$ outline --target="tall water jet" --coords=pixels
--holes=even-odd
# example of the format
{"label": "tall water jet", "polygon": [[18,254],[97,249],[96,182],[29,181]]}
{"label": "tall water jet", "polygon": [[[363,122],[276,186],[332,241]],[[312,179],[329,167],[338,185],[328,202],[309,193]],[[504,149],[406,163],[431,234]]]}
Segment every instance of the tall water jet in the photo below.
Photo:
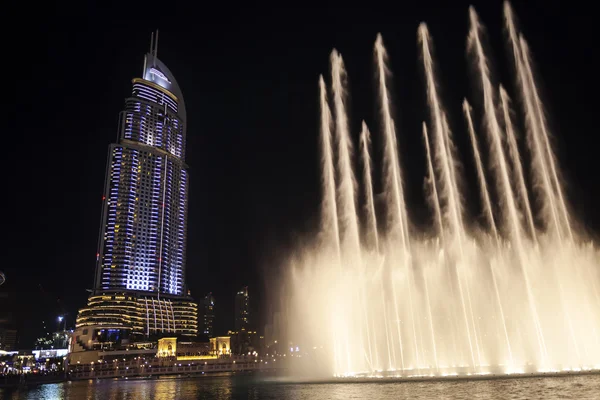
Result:
{"label": "tall water jet", "polygon": [[426,80],[427,94],[435,140],[435,157],[437,168],[441,173],[440,197],[445,203],[445,212],[450,230],[450,235],[457,237],[461,248],[463,243],[461,243],[464,232],[458,185],[456,181],[455,164],[452,154],[449,150],[453,147],[450,133],[445,118],[437,91],[434,75],[434,68],[430,48],[430,42],[429,33],[426,24],[420,23],[418,31],[419,41],[421,45],[421,49],[423,60],[423,64]]}
{"label": "tall water jet", "polygon": [[466,99],[463,100],[463,109],[467,123],[467,126],[475,160],[480,190],[480,194],[483,206],[483,209],[488,221],[489,226],[496,241],[498,240],[498,232],[493,214],[489,191],[488,190],[484,171],[480,154],[479,148],[471,115],[471,107]]}
{"label": "tall water jet", "polygon": [[338,167],[340,175],[339,194],[340,209],[339,214],[341,220],[344,228],[344,233],[343,238],[347,240],[349,248],[356,256],[360,257],[360,241],[355,200],[355,182],[351,159],[352,151],[352,142],[350,136],[345,105],[346,89],[345,85],[346,73],[343,61],[341,56],[335,49],[331,54],[331,62],[333,101],[335,113],[335,126],[338,154]]}
{"label": "tall water jet", "polygon": [[440,236],[443,243],[444,241],[444,225],[440,205],[440,201],[437,189],[435,173],[433,165],[430,147],[429,143],[427,126],[424,121],[422,124],[422,133],[426,151],[426,155],[428,171],[428,176],[427,180],[431,190],[430,201],[435,213],[436,220],[438,227],[438,233]]}
{"label": "tall water jet", "polygon": [[563,235],[559,213],[561,199],[556,195],[555,187],[558,182],[553,185],[547,152],[544,147],[543,133],[541,129],[536,100],[537,95],[535,85],[530,77],[531,69],[528,73],[525,63],[523,47],[516,26],[512,9],[509,3],[504,2],[504,15],[509,38],[509,42],[512,49],[516,71],[516,78],[524,106],[523,109],[525,117],[527,130],[527,141],[532,157],[532,172],[538,199],[543,213],[542,218],[546,225],[553,226],[554,232],[560,239]]}
{"label": "tall water jet", "polygon": [[564,199],[562,185],[558,177],[556,166],[556,162],[554,154],[551,148],[548,130],[546,124],[546,120],[541,102],[531,68],[531,58],[527,44],[522,35],[520,35],[519,40],[521,47],[526,75],[535,107],[539,129],[546,153],[546,161],[548,165],[557,199],[557,203],[562,220],[563,228],[566,232],[569,239],[573,241],[573,236],[565,201]]}
{"label": "tall water jet", "polygon": [[393,208],[390,216],[392,220],[392,230],[401,236],[401,241],[404,251],[408,251],[409,247],[408,234],[408,222],[398,152],[398,148],[395,127],[393,119],[391,115],[391,102],[387,87],[386,76],[390,73],[386,67],[387,55],[381,35],[378,34],[375,45],[376,71],[377,71],[379,102],[384,134],[384,140],[385,154],[384,158],[385,168],[385,190],[390,196]]}
{"label": "tall water jet", "polygon": [[[420,23],[418,30],[419,41],[421,47],[428,99],[432,123],[434,128],[434,140],[436,152],[435,159],[440,175],[440,198],[445,200],[445,213],[447,217],[449,232],[445,236],[455,240],[460,253],[460,259],[464,259],[464,231],[458,184],[456,178],[455,163],[452,151],[453,145],[445,115],[437,92],[433,61],[430,48],[431,46],[429,34],[426,24]],[[474,315],[472,307],[470,292],[464,281],[465,277],[461,262],[457,264],[457,279],[466,332],[471,354],[473,367],[476,363],[473,341],[478,348]],[[445,242],[446,250],[450,250],[449,244]]]}
{"label": "tall water jet", "polygon": [[[469,49],[477,67],[475,77],[481,89],[472,110],[465,100],[463,109],[476,167],[478,189],[487,223],[480,227],[472,217],[477,212],[462,191],[469,182],[458,179],[459,156],[452,143],[449,125],[438,91],[437,69],[430,51],[431,38],[423,26],[418,31],[423,58],[430,125],[423,123],[422,130],[426,160],[426,190],[434,219],[431,227],[409,229],[394,121],[392,117],[386,56],[380,36],[374,46],[381,138],[384,152],[382,166],[370,157],[369,132],[364,123],[360,139],[360,154],[362,162],[361,197],[366,202],[367,218],[359,218],[354,189],[354,174],[344,92],[345,73],[338,57],[332,64],[336,143],[331,142],[333,126],[324,82],[320,79],[322,199],[321,229],[313,245],[300,247],[290,258],[290,333],[303,351],[299,362],[309,361],[309,370],[321,364],[337,376],[440,377],[452,375],[545,373],[559,371],[600,370],[600,251],[575,230],[570,240],[570,214],[559,193],[559,171],[553,172],[551,148],[540,123],[543,108],[537,95],[526,44],[513,28],[519,93],[523,98],[528,155],[519,151],[516,133],[521,129],[518,118],[511,118],[511,105],[508,92],[492,82],[487,59],[481,43],[479,22],[472,9]],[[482,120],[488,147],[482,149],[475,122]],[[382,175],[384,196],[375,195],[373,180]],[[528,190],[524,174],[533,170],[534,192]],[[376,238],[360,243],[358,231]],[[525,197],[534,195],[537,201],[526,204]],[[455,199],[452,207],[446,196],[451,193]],[[451,188],[442,195],[442,184]],[[376,219],[386,211],[387,220]]]}
{"label": "tall water jet", "polygon": [[[340,239],[336,194],[336,188],[335,171],[333,159],[333,151],[331,143],[331,124],[332,126],[331,114],[327,98],[327,91],[323,76],[319,76],[319,99],[321,114],[320,124],[321,138],[321,147],[322,155],[321,160],[323,200],[321,206],[321,222],[322,226],[321,231],[324,236],[324,244],[334,247],[334,262],[339,269],[342,265]],[[332,342],[337,349],[339,345],[338,337],[332,336]],[[337,321],[334,319],[332,323],[331,331],[334,332]],[[344,341],[347,346],[348,343],[348,337],[344,334]],[[336,367],[339,368],[339,358],[336,362]]]}
{"label": "tall water jet", "polygon": [[340,250],[338,219],[336,198],[335,173],[333,158],[333,152],[331,144],[331,114],[327,98],[327,91],[323,76],[319,76],[319,99],[321,115],[320,123],[321,141],[321,149],[322,155],[321,159],[322,181],[322,189],[323,197],[321,215],[321,232],[326,234],[325,242],[334,244],[336,253],[340,259],[341,255]]}
{"label": "tall water jet", "polygon": [[[371,161],[369,152],[370,144],[370,133],[365,121],[362,121],[362,126],[360,138],[360,143],[363,165],[363,176],[365,191],[365,196],[367,204],[367,216],[369,231],[369,235],[372,239],[375,250],[378,254],[379,250],[379,243],[377,223],[375,208],[371,175]],[[367,333],[367,342],[371,367],[373,369],[372,365],[373,361],[373,352],[371,344],[371,332],[370,319],[366,307],[366,298],[364,285],[361,285],[361,304],[363,309],[364,317]],[[378,355],[375,357],[378,359]]]}
{"label": "tall water jet", "polygon": [[[533,220],[525,186],[523,173],[514,132],[510,116],[509,101],[508,94],[500,84],[500,94],[506,129],[507,136],[509,147],[515,168],[515,177],[520,189],[519,195],[523,203],[531,230],[532,238],[536,240],[536,233],[533,224]],[[565,295],[561,277],[554,263],[553,271],[558,282],[559,289],[558,294],[561,307],[565,307],[564,299]],[[574,334],[572,321],[566,310],[564,310],[569,331],[575,352],[579,352],[577,341]],[[565,222],[568,227],[568,218],[566,218]],[[562,199],[559,195],[559,205]],[[550,160],[552,160],[551,155],[548,155]]]}
{"label": "tall water jet", "polygon": [[522,231],[509,176],[508,169],[501,139],[501,130],[497,119],[494,101],[494,93],[490,78],[488,65],[479,34],[481,27],[476,12],[472,6],[469,10],[470,18],[470,26],[468,45],[476,59],[478,72],[480,77],[484,109],[484,117],[488,134],[490,138],[490,152],[493,156],[497,183],[508,214],[507,219],[510,227],[511,239],[514,240],[528,294],[530,310],[536,326],[536,332],[542,358],[545,362],[547,355],[544,338],[527,270],[528,261],[524,252],[522,240]]}
{"label": "tall water jet", "polygon": [[[490,229],[492,230],[492,234],[499,249],[501,245],[492,210],[489,191],[488,190],[482,162],[471,115],[471,107],[466,99],[463,100],[463,110],[465,117],[473,151],[477,172],[480,189],[480,194],[482,201],[484,212],[486,213]],[[494,265],[490,262],[490,267],[492,282],[501,319],[504,336],[506,340],[507,348],[509,359],[509,365],[513,367],[514,361],[509,336],[506,324],[506,320],[499,289]]]}
{"label": "tall water jet", "polygon": [[362,123],[362,129],[360,137],[360,142],[363,164],[363,176],[367,213],[367,223],[369,230],[369,235],[372,239],[375,251],[379,252],[379,242],[377,222],[373,192],[371,160],[369,151],[371,142],[369,129],[364,121]]}
{"label": "tall water jet", "polygon": [[522,165],[517,143],[515,131],[512,122],[510,114],[510,100],[508,95],[501,84],[499,90],[504,121],[506,136],[509,148],[509,153],[514,169],[514,176],[517,187],[518,198],[521,200],[528,227],[530,231],[531,238],[536,241],[536,234],[533,217],[526,187]]}
{"label": "tall water jet", "polygon": [[520,243],[522,238],[521,225],[514,199],[513,191],[511,186],[506,159],[502,144],[501,131],[496,113],[495,102],[495,94],[491,81],[487,58],[483,49],[480,37],[480,32],[482,28],[479,22],[477,14],[472,6],[469,10],[470,22],[470,28],[468,38],[468,48],[472,53],[475,59],[477,72],[479,76],[481,88],[485,125],[490,144],[490,153],[493,158],[492,166],[496,176],[496,183],[500,190],[499,194],[502,200],[508,219],[506,222],[509,226],[510,235],[516,242]]}
{"label": "tall water jet", "polygon": [[[408,225],[408,219],[405,202],[398,152],[397,140],[394,122],[391,115],[391,102],[386,79],[389,72],[386,66],[387,56],[381,35],[378,33],[374,49],[376,64],[378,93],[384,136],[384,148],[385,180],[384,189],[388,198],[388,208],[389,222],[388,231],[400,238],[401,250],[400,263],[406,270],[406,286],[408,291],[410,315],[415,353],[419,354],[413,303],[410,252],[410,247]],[[394,299],[394,309],[396,317],[396,326],[401,356],[402,365],[404,365],[403,346],[397,297],[396,281],[392,280],[392,292]],[[391,353],[395,354],[395,347],[392,340],[391,345]]]}

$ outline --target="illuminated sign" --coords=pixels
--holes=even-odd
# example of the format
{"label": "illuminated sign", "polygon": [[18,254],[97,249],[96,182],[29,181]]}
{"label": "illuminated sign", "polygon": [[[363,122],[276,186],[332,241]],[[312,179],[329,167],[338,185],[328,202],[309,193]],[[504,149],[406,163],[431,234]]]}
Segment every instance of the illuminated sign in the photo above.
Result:
{"label": "illuminated sign", "polygon": [[68,353],[68,349],[55,349],[51,350],[33,350],[32,353],[35,357],[36,359],[45,358],[50,358],[66,356]]}
{"label": "illuminated sign", "polygon": [[154,75],[160,79],[164,80],[165,81],[170,84],[172,84],[171,83],[167,77],[160,71],[152,67],[149,71],[150,74]]}

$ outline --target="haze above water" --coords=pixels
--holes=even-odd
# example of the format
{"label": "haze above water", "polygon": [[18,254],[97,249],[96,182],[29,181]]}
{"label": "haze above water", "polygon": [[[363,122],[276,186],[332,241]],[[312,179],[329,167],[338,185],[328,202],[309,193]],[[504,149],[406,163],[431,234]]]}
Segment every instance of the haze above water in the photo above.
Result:
{"label": "haze above water", "polygon": [[[438,89],[444,83],[437,80],[436,71],[444,67],[436,64],[432,51],[432,39],[425,24],[418,28],[418,45],[421,53],[429,118],[422,124],[422,132],[405,132],[401,135],[422,134],[423,149],[407,149],[397,145],[400,126],[395,124],[388,83],[390,71],[383,39],[378,35],[374,48],[379,114],[376,139],[383,149],[382,166],[371,165],[371,134],[364,122],[357,151],[348,123],[345,67],[340,53],[332,51],[330,87],[320,78],[322,177],[322,204],[321,229],[314,243],[299,250],[290,261],[288,314],[293,339],[320,354],[314,360],[328,376],[396,376],[407,377],[482,374],[505,374],[600,369],[600,251],[577,229],[566,200],[546,118],[533,71],[532,58],[526,41],[517,26],[509,3],[504,4],[504,16],[514,81],[504,86],[492,78],[483,37],[485,31],[474,8],[469,9],[470,29],[466,47],[478,93],[463,103],[466,131],[452,132]],[[427,157],[425,188],[433,222],[429,231],[416,231],[411,224],[411,211],[405,207],[402,153],[424,150]],[[477,180],[482,209],[465,208],[463,171],[453,139],[455,135],[469,135],[471,148],[459,149],[462,157],[474,157]],[[382,178],[383,194],[373,193],[373,179]],[[359,157],[361,169],[354,170],[355,156]],[[476,222],[479,215],[484,215],[485,225]],[[514,87],[513,102],[507,88]]]}

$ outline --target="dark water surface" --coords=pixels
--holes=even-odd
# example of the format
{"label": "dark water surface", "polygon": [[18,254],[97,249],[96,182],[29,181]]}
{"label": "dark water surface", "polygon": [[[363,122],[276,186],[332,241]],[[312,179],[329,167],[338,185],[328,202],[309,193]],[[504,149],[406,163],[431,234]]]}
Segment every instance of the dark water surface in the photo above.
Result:
{"label": "dark water surface", "polygon": [[364,399],[372,400],[385,399],[564,399],[600,399],[600,375],[508,379],[408,382],[380,381],[345,382],[302,383],[261,376],[248,376],[230,375],[179,379],[79,381],[45,385],[28,389],[12,390],[0,389],[0,399],[14,400],[18,399],[45,400],[63,399],[92,400],[138,400],[197,399],[279,399],[306,400],[329,399],[335,400]]}

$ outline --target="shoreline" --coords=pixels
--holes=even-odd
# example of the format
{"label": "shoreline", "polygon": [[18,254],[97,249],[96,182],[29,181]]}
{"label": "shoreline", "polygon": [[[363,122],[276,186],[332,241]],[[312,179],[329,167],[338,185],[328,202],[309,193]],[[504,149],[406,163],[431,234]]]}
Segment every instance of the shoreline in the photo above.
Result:
{"label": "shoreline", "polygon": [[567,371],[502,374],[462,375],[434,376],[421,376],[409,377],[387,376],[370,377],[366,376],[362,377],[355,377],[307,378],[286,378],[279,380],[273,380],[273,383],[290,384],[290,383],[307,384],[320,384],[343,383],[355,384],[368,383],[389,383],[396,382],[400,383],[419,382],[441,382],[472,381],[499,380],[503,380],[541,378],[560,378],[572,376],[600,375],[600,370],[588,370],[586,371]]}
{"label": "shoreline", "polygon": [[[600,370],[582,371],[532,372],[533,373],[510,374],[466,375],[440,376],[402,377],[389,376],[371,377],[355,377],[307,378],[288,376],[275,377],[272,375],[265,381],[271,384],[299,384],[314,385],[346,383],[351,384],[376,383],[446,382],[501,380],[544,378],[563,378],[573,376],[600,375]],[[0,377],[0,389],[13,389],[28,388],[48,384],[89,380],[95,381],[116,380],[130,381],[145,380],[186,379],[195,378],[240,375],[257,375],[290,372],[283,368],[257,369],[245,369],[214,371],[173,371],[144,374],[128,374],[119,376],[81,377],[77,378],[67,377],[53,377],[46,379],[34,379],[20,380],[8,383]]]}

